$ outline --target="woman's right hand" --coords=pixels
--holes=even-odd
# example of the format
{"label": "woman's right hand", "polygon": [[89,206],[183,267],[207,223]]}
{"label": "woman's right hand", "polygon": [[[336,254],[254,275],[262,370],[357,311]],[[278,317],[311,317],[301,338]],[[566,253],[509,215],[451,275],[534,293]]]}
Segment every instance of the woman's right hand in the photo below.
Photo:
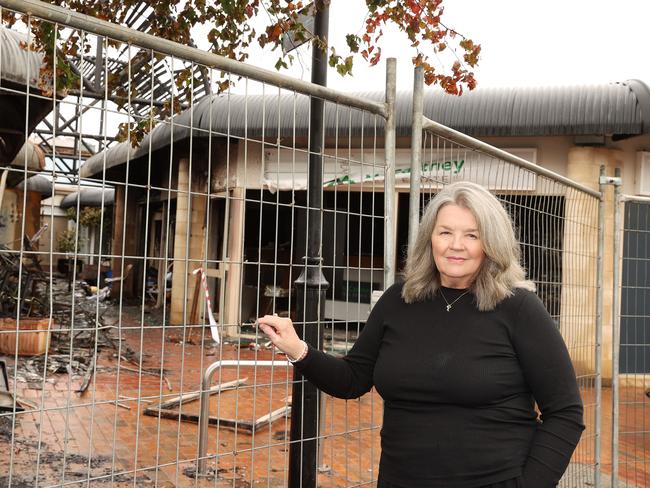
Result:
{"label": "woman's right hand", "polygon": [[298,336],[293,326],[291,319],[280,317],[276,315],[267,315],[257,319],[259,327],[270,339],[276,347],[287,355],[291,359],[297,359],[302,355],[305,349],[305,343]]}

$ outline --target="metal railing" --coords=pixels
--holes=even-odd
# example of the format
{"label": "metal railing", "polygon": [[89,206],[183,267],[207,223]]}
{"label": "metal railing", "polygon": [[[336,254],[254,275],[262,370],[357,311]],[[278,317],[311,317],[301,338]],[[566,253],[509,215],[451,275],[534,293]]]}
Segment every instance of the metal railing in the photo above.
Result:
{"label": "metal railing", "polygon": [[[212,380],[215,373],[220,369],[224,367],[271,367],[271,368],[284,366],[287,367],[293,366],[291,362],[282,360],[276,361],[244,360],[220,360],[207,367],[204,373],[201,388],[200,410],[199,423],[199,448],[197,464],[197,470],[199,474],[205,474],[207,465],[207,461],[206,457],[207,451],[207,443],[209,420],[209,400],[211,392]],[[216,423],[218,429],[219,421],[217,418]]]}

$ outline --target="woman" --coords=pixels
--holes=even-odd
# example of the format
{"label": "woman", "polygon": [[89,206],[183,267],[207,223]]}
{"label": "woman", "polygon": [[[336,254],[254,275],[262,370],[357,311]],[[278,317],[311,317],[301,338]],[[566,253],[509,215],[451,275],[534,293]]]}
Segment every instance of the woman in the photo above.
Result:
{"label": "woman", "polygon": [[[483,187],[463,181],[446,186],[430,201],[423,216],[414,248],[408,257],[403,283],[392,285],[375,305],[359,338],[345,358],[335,358],[308,346],[298,338],[290,320],[269,315],[259,319],[259,326],[292,361],[301,373],[326,393],[339,398],[355,398],[375,387],[385,401],[378,487],[549,488],[557,485],[583,432],[582,405],[570,357],[558,331],[519,264],[520,250],[508,215],[497,199]],[[535,401],[542,415],[537,419]]]}

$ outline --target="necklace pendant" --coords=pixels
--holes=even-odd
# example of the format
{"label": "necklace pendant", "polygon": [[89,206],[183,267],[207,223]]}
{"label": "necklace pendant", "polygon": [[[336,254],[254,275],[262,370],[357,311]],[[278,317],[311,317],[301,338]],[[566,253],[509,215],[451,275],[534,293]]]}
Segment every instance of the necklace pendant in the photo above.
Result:
{"label": "necklace pendant", "polygon": [[447,304],[449,305],[446,305],[446,311],[449,312],[451,308],[451,304]]}

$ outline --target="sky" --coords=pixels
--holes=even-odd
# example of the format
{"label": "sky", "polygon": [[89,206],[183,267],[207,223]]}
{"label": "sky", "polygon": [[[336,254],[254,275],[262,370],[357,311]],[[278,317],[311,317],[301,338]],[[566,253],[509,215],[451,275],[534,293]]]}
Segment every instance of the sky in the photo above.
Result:
{"label": "sky", "polygon": [[[510,86],[598,84],[638,78],[650,85],[650,30],[646,25],[650,16],[650,0],[444,0],[443,22],[482,45],[480,62],[475,74],[479,87]],[[349,92],[383,91],[385,82],[385,58],[392,56],[398,58],[397,90],[412,90],[413,69],[409,44],[403,34],[394,30],[386,32],[382,41],[383,58],[377,67],[369,67],[361,57],[356,58],[353,76],[341,77],[332,69],[328,75],[328,86]],[[362,35],[366,10],[365,0],[331,0],[330,25],[330,39],[334,45],[344,48],[344,36],[349,32]],[[310,49],[304,46],[297,52],[301,61],[282,73],[310,81]],[[273,70],[277,55],[259,49],[251,51],[250,63]],[[237,83],[232,92],[260,92],[261,85]],[[452,60],[447,60],[447,66],[451,66]]]}
{"label": "sky", "polygon": [[[650,15],[650,0],[537,0],[445,0],[444,23],[483,45],[480,62],[475,74],[480,87],[585,84],[605,83],[637,78],[650,84],[650,29],[646,26]],[[349,32],[362,34],[365,5],[364,0],[332,0],[330,15],[330,38],[333,44],[344,47],[344,35]],[[383,59],[378,66],[371,68],[359,57],[355,62],[354,76],[342,78],[332,69],[328,75],[328,86],[347,91],[383,90],[385,67]],[[391,56],[398,58],[398,90],[410,90],[412,86],[412,69],[410,49],[405,36],[397,32],[388,32],[382,41],[383,58]],[[298,63],[286,74],[310,80],[310,51],[303,47],[299,53],[303,63]],[[275,55],[252,52],[252,63],[271,68],[277,59]]]}

